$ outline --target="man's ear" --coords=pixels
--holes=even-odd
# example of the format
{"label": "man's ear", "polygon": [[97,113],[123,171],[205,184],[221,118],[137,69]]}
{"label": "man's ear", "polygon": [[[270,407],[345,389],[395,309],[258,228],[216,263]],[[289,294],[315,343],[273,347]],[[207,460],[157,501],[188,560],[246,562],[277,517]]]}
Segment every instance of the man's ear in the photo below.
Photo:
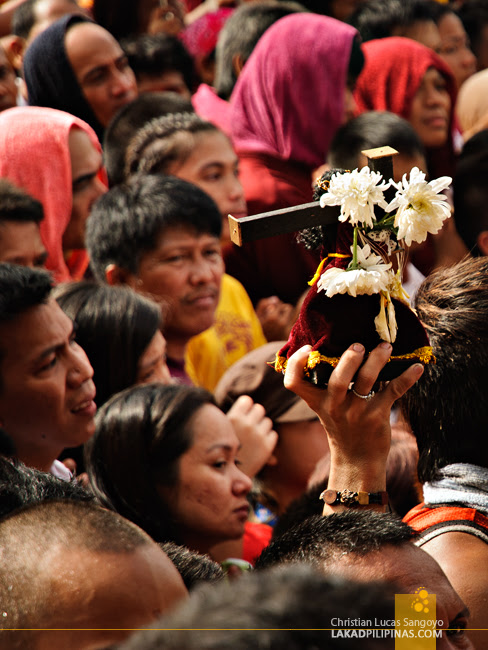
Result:
{"label": "man's ear", "polygon": [[244,62],[241,54],[234,54],[232,57],[232,67],[236,78],[238,78],[244,66]]}
{"label": "man's ear", "polygon": [[482,254],[486,256],[488,255],[488,231],[484,230],[478,234],[477,241],[477,245]]}
{"label": "man's ear", "polygon": [[112,263],[107,266],[105,270],[105,277],[106,281],[110,286],[121,285],[126,285],[135,290],[137,280],[136,276],[127,270],[122,268],[117,265]]}
{"label": "man's ear", "polygon": [[23,56],[26,43],[24,38],[11,34],[1,39],[1,44],[4,49],[8,59],[12,66],[16,71],[20,71],[22,68]]}

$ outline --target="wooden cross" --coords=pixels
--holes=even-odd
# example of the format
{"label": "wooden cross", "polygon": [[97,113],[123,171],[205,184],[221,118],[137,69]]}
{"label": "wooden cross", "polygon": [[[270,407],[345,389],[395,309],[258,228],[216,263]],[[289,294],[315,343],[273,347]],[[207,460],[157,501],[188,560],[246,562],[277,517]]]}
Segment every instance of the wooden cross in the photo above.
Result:
{"label": "wooden cross", "polygon": [[[251,216],[236,218],[229,214],[230,235],[232,242],[240,246],[247,242],[265,238],[280,234],[294,232],[311,227],[321,225],[327,225],[337,222],[339,211],[338,206],[330,206],[320,207],[320,201],[314,202],[272,211]],[[368,158],[368,166],[372,171],[380,172],[386,181],[393,177],[393,156],[399,154],[396,150],[388,146],[367,150],[360,152]]]}

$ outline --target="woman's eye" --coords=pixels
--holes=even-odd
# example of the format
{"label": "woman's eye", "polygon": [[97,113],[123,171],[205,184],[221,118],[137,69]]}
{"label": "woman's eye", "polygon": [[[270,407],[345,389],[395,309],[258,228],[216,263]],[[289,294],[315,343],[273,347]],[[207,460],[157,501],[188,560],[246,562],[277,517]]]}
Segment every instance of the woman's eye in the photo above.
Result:
{"label": "woman's eye", "polygon": [[217,468],[218,469],[224,468],[226,465],[226,461],[218,461],[214,463],[213,462],[213,467]]}

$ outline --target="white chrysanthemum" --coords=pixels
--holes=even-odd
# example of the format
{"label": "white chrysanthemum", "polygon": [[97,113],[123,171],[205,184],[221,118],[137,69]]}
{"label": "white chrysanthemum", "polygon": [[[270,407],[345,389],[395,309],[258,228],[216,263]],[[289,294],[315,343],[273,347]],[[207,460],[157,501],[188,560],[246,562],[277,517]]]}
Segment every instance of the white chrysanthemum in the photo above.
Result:
{"label": "white chrysanthemum", "polygon": [[364,294],[374,294],[387,290],[391,282],[391,264],[385,264],[381,257],[371,252],[371,247],[367,244],[363,247],[357,246],[357,261],[360,268],[353,270],[347,270],[336,268],[330,268],[322,274],[317,284],[318,290],[323,290],[329,298],[337,294],[346,293],[353,296]]}
{"label": "white chrysanthemum", "polygon": [[353,172],[335,173],[330,180],[328,192],[322,195],[320,199],[321,208],[327,205],[341,205],[341,212],[339,218],[341,222],[349,221],[353,226],[360,225],[372,228],[375,220],[374,206],[377,205],[386,210],[387,204],[384,198],[384,191],[389,187],[389,183],[379,184],[382,179],[380,172],[373,172],[367,167],[363,167],[359,172],[356,168]]}
{"label": "white chrysanthemum", "polygon": [[398,230],[398,239],[404,239],[406,244],[410,245],[413,241],[420,243],[425,241],[428,233],[436,234],[441,228],[444,222],[450,215],[450,207],[446,197],[439,194],[450,185],[452,179],[448,177],[442,177],[429,182],[425,181],[425,174],[416,167],[411,170],[409,182],[404,175],[400,184],[392,183],[397,189],[396,196],[387,208],[388,213],[397,210],[394,223]]}

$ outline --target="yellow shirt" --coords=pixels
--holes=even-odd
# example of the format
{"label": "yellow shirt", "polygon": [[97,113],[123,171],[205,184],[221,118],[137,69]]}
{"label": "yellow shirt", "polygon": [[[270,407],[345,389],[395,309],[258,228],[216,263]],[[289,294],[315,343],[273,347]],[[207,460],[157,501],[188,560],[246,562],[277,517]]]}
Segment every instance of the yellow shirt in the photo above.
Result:
{"label": "yellow shirt", "polygon": [[187,346],[185,365],[186,370],[194,384],[212,391],[225,371],[236,361],[249,352],[267,342],[249,296],[240,282],[225,273],[222,279],[220,298],[216,312],[214,325],[190,340]]}

